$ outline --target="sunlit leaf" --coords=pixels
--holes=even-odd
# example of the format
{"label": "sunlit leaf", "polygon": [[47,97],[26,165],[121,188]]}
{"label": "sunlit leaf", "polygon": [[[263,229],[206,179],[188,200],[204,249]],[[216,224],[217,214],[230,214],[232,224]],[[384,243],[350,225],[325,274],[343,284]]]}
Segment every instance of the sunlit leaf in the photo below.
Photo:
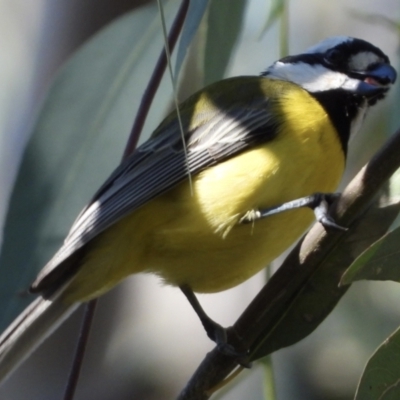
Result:
{"label": "sunlit leaf", "polygon": [[390,192],[392,196],[400,196],[400,170],[397,170],[390,180]]}

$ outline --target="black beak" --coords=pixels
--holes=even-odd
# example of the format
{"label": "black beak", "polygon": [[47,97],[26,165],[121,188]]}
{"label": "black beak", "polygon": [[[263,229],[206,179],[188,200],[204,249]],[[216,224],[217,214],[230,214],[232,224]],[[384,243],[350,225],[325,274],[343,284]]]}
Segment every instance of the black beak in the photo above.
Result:
{"label": "black beak", "polygon": [[356,93],[363,96],[370,98],[384,93],[388,91],[391,85],[395,82],[397,77],[397,73],[395,69],[389,64],[381,64],[377,64],[371,69],[367,71],[356,71],[351,75],[357,78],[360,82],[356,89]]}
{"label": "black beak", "polygon": [[397,72],[396,71],[391,65],[387,64],[381,64],[374,68],[372,72],[372,76],[376,78],[378,80],[380,79],[382,84],[394,84],[396,80],[397,76]]}

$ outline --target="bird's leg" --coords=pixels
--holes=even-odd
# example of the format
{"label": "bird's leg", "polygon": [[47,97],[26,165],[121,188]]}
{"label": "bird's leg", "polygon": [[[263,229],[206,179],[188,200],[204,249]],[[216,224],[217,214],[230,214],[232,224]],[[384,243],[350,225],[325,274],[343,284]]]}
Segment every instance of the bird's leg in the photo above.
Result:
{"label": "bird's leg", "polygon": [[328,211],[329,207],[340,195],[339,193],[314,193],[314,194],[281,204],[276,206],[261,210],[252,210],[245,214],[240,221],[240,223],[251,223],[260,219],[289,210],[306,207],[311,208],[314,212],[317,221],[321,223],[324,227],[328,229],[330,228],[343,231],[347,231],[347,228],[338,225],[330,215]]}
{"label": "bird's leg", "polygon": [[181,285],[180,288],[183,293],[186,297],[191,305],[198,316],[209,338],[215,342],[220,352],[224,354],[238,359],[238,363],[245,367],[249,367],[249,364],[240,361],[248,355],[247,352],[241,352],[236,350],[233,346],[228,343],[227,329],[223,327],[210,318],[205,312],[191,288],[187,285]]}

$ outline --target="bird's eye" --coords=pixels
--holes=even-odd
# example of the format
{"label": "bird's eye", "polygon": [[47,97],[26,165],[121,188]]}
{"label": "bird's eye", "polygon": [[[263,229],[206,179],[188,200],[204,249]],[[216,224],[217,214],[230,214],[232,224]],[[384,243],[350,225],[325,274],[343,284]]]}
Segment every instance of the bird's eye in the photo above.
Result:
{"label": "bird's eye", "polygon": [[326,62],[331,65],[335,65],[336,66],[340,64],[344,57],[342,52],[340,50],[336,49],[331,49],[326,53],[325,58]]}

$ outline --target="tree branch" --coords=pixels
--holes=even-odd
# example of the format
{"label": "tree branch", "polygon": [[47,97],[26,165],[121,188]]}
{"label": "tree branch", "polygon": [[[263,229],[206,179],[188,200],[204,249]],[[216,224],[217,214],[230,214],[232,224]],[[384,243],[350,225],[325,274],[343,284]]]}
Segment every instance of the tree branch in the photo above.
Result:
{"label": "tree branch", "polygon": [[[268,343],[283,318],[290,312],[295,300],[299,301],[299,295],[304,293],[304,287],[321,272],[323,264],[324,274],[331,273],[331,290],[337,290],[333,295],[326,314],[313,325],[311,320],[309,332],[299,332],[297,339],[289,338],[284,345],[292,344],[311,332],[331,310],[348,288],[338,288],[340,276],[357,255],[354,251],[354,231],[360,222],[360,218],[366,211],[374,199],[392,175],[400,166],[400,130],[398,130],[348,185],[339,199],[332,207],[332,214],[338,224],[349,227],[349,232],[331,231],[327,232],[320,224],[316,224],[291,252],[281,266],[238,319],[233,328],[241,339],[240,345],[250,349],[250,359],[257,359],[260,355],[259,348],[263,347],[262,355],[266,355],[270,345],[272,352],[283,346],[285,338],[279,343]],[[237,366],[237,361],[222,354],[215,348],[205,358],[179,396],[178,400],[205,400],[209,398],[213,387],[225,379]],[[371,234],[370,241],[377,240]],[[359,254],[362,249],[357,249]]]}

